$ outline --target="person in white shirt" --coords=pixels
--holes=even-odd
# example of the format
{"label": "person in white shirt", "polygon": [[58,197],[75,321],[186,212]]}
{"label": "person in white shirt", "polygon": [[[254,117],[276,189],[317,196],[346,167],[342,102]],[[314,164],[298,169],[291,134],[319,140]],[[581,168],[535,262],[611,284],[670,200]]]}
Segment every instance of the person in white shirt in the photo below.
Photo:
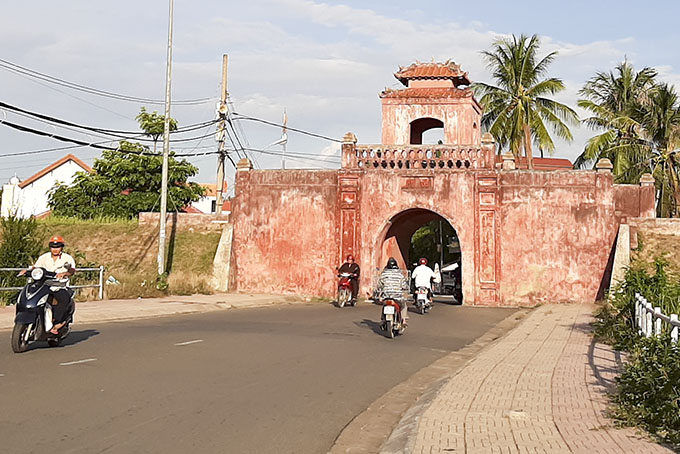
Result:
{"label": "person in white shirt", "polygon": [[[59,334],[59,329],[63,327],[73,312],[72,297],[72,290],[68,289],[69,279],[76,271],[74,258],[63,251],[64,245],[64,239],[60,236],[52,236],[49,241],[50,252],[45,253],[38,258],[33,267],[35,268],[39,267],[52,272],[56,272],[56,279],[64,284],[64,287],[51,287],[51,293],[53,297],[51,302],[54,322],[54,325],[50,332],[55,335]],[[25,274],[25,271],[19,274]]]}
{"label": "person in white shirt", "polygon": [[[431,283],[435,275],[434,271],[427,265],[428,262],[426,258],[420,258],[418,266],[412,272],[411,277],[414,281],[415,289],[416,292],[419,287],[424,287],[428,289],[428,297],[431,297],[432,288]],[[414,292],[414,299],[416,296]]]}

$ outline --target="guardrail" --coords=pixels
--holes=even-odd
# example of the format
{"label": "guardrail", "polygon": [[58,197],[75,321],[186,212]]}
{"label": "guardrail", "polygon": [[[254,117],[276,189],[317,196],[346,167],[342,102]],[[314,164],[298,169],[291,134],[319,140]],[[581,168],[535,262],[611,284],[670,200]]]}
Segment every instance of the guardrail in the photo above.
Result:
{"label": "guardrail", "polygon": [[667,323],[670,327],[670,333],[672,342],[677,344],[679,335],[680,323],[678,319],[678,314],[672,314],[669,316],[662,313],[660,307],[655,307],[639,294],[635,294],[635,321],[638,329],[638,333],[646,337],[657,336],[661,336],[663,329],[663,322]]}
{"label": "guardrail", "polygon": [[[100,266],[97,268],[77,268],[77,272],[88,271],[98,271],[98,284],[80,285],[70,285],[69,288],[77,289],[82,288],[98,288],[98,298],[103,300],[104,266]],[[23,285],[22,287],[0,287],[0,291],[15,291],[23,289]],[[0,272],[5,271],[21,271],[27,268],[0,268]]]}

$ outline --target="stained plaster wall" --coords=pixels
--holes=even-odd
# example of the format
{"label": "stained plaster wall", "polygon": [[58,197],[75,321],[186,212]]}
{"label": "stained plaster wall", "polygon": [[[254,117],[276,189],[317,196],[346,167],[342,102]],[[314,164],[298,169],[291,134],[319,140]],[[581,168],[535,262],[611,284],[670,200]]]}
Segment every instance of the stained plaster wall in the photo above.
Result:
{"label": "stained plaster wall", "polygon": [[471,98],[454,98],[439,100],[430,100],[426,102],[418,98],[412,99],[384,98],[382,108],[382,144],[410,144],[410,123],[417,119],[424,118],[434,118],[444,122],[444,143],[467,145],[479,144],[481,140],[480,123],[480,111]]}
{"label": "stained plaster wall", "polygon": [[[233,253],[234,279],[237,291],[281,292],[333,296],[335,292],[335,268],[348,250],[355,254],[362,269],[361,296],[371,293],[373,271],[382,266],[382,243],[394,217],[406,210],[417,208],[431,210],[448,220],[456,230],[461,243],[463,292],[465,304],[506,305],[531,305],[546,302],[582,302],[595,300],[608,278],[606,272],[619,224],[615,200],[621,189],[612,184],[612,173],[591,171],[445,171],[412,169],[399,171],[251,171],[238,173],[233,217],[234,227]],[[650,212],[644,203],[624,209],[626,216]],[[636,187],[640,200],[645,200],[653,186]],[[414,178],[431,182],[422,186],[409,184]],[[629,196],[636,192],[632,187],[624,190]],[[486,285],[482,276],[491,276]]]}
{"label": "stained plaster wall", "polygon": [[611,173],[597,173],[593,171],[567,171],[545,172],[512,171],[500,173],[500,243],[501,273],[500,299],[504,305],[525,304],[534,304],[546,302],[577,302],[594,301],[600,290],[616,235],[618,224],[614,215],[614,192]]}
{"label": "stained plaster wall", "polygon": [[232,257],[233,281],[237,290],[278,293],[292,293],[314,295],[333,294],[335,285],[335,267],[338,261],[336,208],[337,198],[337,171],[288,170],[284,171],[250,171],[237,173],[237,196],[234,201],[232,216],[234,227],[232,247]]}

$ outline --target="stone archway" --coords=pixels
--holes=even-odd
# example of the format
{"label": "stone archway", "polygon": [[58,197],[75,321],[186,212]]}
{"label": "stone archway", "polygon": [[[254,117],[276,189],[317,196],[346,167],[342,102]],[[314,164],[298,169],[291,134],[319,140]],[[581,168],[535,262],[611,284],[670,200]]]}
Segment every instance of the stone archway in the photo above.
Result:
{"label": "stone archway", "polygon": [[[446,260],[433,260],[443,266],[452,262],[458,263],[457,269],[446,276],[452,288],[446,290],[449,294],[454,295],[458,301],[462,303],[462,256],[460,252],[460,244],[457,230],[453,224],[444,216],[431,210],[423,208],[409,208],[398,213],[390,218],[382,230],[378,235],[376,241],[377,251],[375,269],[379,270],[383,268],[390,257],[395,257],[401,269],[412,269],[414,263],[419,257],[410,257],[413,236],[420,228],[427,225],[433,221],[440,221],[443,225],[448,226],[453,235],[442,236],[442,249],[451,242],[459,245],[458,254],[446,253]],[[443,259],[445,255],[442,251],[441,258]],[[455,279],[456,284],[452,284]]]}
{"label": "stone archway", "polygon": [[435,118],[426,117],[424,118],[418,118],[410,123],[410,144],[423,144],[423,135],[424,133],[433,129],[441,129],[442,138],[443,138],[444,126],[443,121]]}

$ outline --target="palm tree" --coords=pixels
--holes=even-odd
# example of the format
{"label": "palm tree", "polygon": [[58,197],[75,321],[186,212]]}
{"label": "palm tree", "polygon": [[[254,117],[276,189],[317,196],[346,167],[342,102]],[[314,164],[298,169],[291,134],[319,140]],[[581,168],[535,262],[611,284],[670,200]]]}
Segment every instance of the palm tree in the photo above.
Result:
{"label": "palm tree", "polygon": [[613,162],[615,181],[622,183],[638,183],[641,174],[651,172],[655,178],[657,193],[657,217],[672,217],[680,215],[680,180],[678,174],[680,163],[678,148],[680,144],[680,100],[673,86],[656,83],[656,70],[647,67],[638,72],[627,62],[622,62],[613,72],[599,73],[588,81],[579,92],[584,98],[578,101],[578,105],[592,113],[584,122],[593,129],[605,129],[601,133],[588,140],[584,150],[575,163],[577,167],[588,167],[604,156]]}
{"label": "palm tree", "polygon": [[647,162],[643,162],[641,166],[650,170],[656,181],[658,202],[657,207],[657,217],[678,217],[680,204],[680,181],[678,175],[680,160],[678,148],[680,144],[680,103],[674,87],[667,84],[658,84],[650,95],[650,106],[642,108],[638,114],[644,131],[648,139],[647,143],[649,157]]}
{"label": "palm tree", "polygon": [[578,123],[577,114],[569,107],[546,97],[564,90],[564,83],[558,78],[544,78],[548,67],[558,53],[552,52],[539,60],[536,55],[540,45],[538,35],[517,37],[513,34],[511,38],[499,38],[492,44],[492,50],[482,52],[498,86],[494,86],[483,83],[475,83],[475,90],[485,111],[482,120],[482,127],[495,137],[499,146],[499,151],[506,146],[511,150],[517,162],[523,146],[527,161],[528,168],[533,169],[532,143],[536,143],[540,149],[551,153],[556,148],[547,127],[558,137],[571,142],[573,137],[567,123]]}
{"label": "palm tree", "polygon": [[607,157],[613,164],[616,181],[622,183],[633,183],[637,182],[643,169],[637,164],[645,160],[648,151],[641,138],[642,126],[639,121],[641,109],[650,104],[650,94],[655,86],[656,70],[647,67],[636,73],[631,64],[625,61],[608,73],[598,73],[586,83],[579,93],[582,97],[578,102],[578,106],[593,114],[583,122],[592,129],[605,131],[589,139],[582,153],[575,162],[575,167],[580,168],[591,167],[601,158]]}

